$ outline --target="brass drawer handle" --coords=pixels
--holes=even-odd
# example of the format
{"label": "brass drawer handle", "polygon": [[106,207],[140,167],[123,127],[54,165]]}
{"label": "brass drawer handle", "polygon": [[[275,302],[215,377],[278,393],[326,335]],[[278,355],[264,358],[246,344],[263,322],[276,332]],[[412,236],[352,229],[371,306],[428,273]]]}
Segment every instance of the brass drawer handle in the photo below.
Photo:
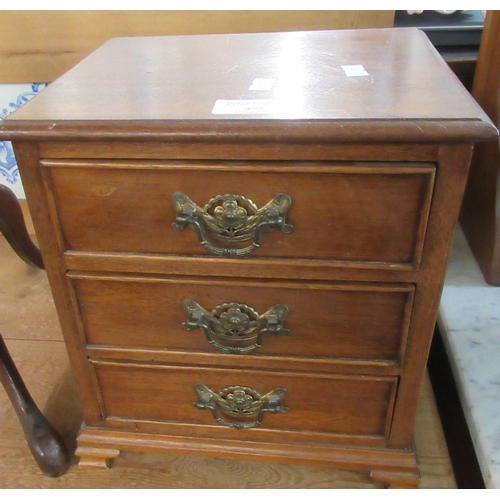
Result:
{"label": "brass drawer handle", "polygon": [[[194,393],[198,396],[198,400],[194,404],[195,407],[201,410],[209,409],[217,422],[221,425],[236,429],[251,428],[261,425],[263,417],[265,413],[287,413],[290,409],[282,405],[287,395],[287,390],[284,388],[278,388],[263,396],[253,389],[241,386],[230,386],[225,388],[217,394],[201,383],[198,383],[193,386]],[[220,415],[221,412],[224,416]]]}
{"label": "brass drawer handle", "polygon": [[236,303],[224,303],[217,306],[210,312],[206,310],[195,301],[191,299],[187,299],[182,302],[182,306],[187,316],[187,321],[181,325],[187,330],[200,329],[204,331],[208,342],[221,352],[236,354],[246,354],[262,346],[262,336],[266,333],[285,335],[289,335],[289,330],[283,326],[285,320],[289,313],[288,307],[283,304],[277,304],[261,315],[248,305]]}
{"label": "brass drawer handle", "polygon": [[[227,194],[217,196],[211,199],[204,207],[200,207],[182,192],[177,192],[172,195],[171,199],[177,214],[172,227],[175,231],[181,232],[188,226],[196,231],[200,244],[210,252],[216,255],[228,257],[240,257],[248,254],[259,248],[263,233],[278,228],[287,234],[292,233],[294,229],[292,225],[286,223],[285,219],[292,202],[290,195],[282,193],[276,195],[271,201],[261,208],[257,207],[253,201],[241,195]],[[253,239],[254,241],[251,245],[241,248],[221,248],[209,242],[205,236],[224,242],[235,243]]]}

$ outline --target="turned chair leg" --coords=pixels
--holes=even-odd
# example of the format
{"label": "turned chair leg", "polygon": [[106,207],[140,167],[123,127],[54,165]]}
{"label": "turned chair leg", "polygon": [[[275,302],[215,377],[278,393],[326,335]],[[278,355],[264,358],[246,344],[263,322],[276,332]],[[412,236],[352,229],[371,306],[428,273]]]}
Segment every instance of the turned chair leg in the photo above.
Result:
{"label": "turned chair leg", "polygon": [[21,207],[14,193],[4,185],[0,185],[0,230],[8,242],[20,258],[28,264],[44,269],[44,266],[40,251],[32,241],[27,231]]}
{"label": "turned chair leg", "polygon": [[68,470],[70,463],[70,456],[65,444],[58,432],[48,421],[37,407],[26,387],[11,357],[3,338],[0,333],[0,379],[18,416],[32,454],[40,469],[48,476],[57,477],[62,475]]}
{"label": "turned chair leg", "polygon": [[[57,477],[63,474],[68,470],[70,463],[70,457],[67,447],[59,434],[43,415],[36,405],[26,387],[11,357],[3,338],[0,333],[0,379],[8,395],[17,414],[25,434],[31,453],[42,471],[48,476]],[[44,269],[43,261],[39,250],[34,244],[29,236],[19,202],[13,192],[5,186],[0,185],[0,230],[14,250],[26,263]]]}

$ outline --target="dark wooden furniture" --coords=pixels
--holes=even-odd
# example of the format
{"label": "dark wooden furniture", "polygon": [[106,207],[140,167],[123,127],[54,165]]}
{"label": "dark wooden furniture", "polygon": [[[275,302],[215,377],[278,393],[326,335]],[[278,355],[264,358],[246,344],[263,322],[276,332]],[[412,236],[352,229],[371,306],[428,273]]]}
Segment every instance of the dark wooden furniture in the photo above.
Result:
{"label": "dark wooden furniture", "polygon": [[[3,338],[0,333],[0,380],[10,399],[21,423],[30,450],[41,470],[48,476],[57,477],[65,473],[70,466],[70,455],[63,440],[57,431],[39,409],[30,394],[10,354]],[[5,186],[0,185],[0,230],[17,254],[28,264],[43,268],[43,262],[39,250],[33,243],[28,234],[19,202],[13,192]]]}
{"label": "dark wooden furniture", "polygon": [[28,264],[44,270],[44,263],[40,251],[30,238],[24,219],[23,213],[19,202],[14,193],[6,186],[0,184],[0,231],[4,236],[9,244],[21,259]]}
{"label": "dark wooden furniture", "polygon": [[411,445],[418,392],[434,327],[447,260],[474,142],[496,137],[497,131],[419,30],[412,29],[113,39],[7,119],[0,134],[13,142],[84,410],[77,451],[82,466],[103,466],[122,451],[170,451],[320,465],[369,471],[374,480],[400,487],[418,484],[418,467]]}
{"label": "dark wooden furniture", "polygon": [[443,340],[443,335],[436,324],[428,360],[427,366],[435,397],[437,407],[458,489],[485,489],[485,484],[483,479],[476,452],[460,398],[452,368],[446,350]]}
{"label": "dark wooden furniture", "polygon": [[[460,221],[470,246],[486,281],[492,285],[500,285],[500,141],[494,141],[477,145],[474,151],[469,177],[462,207]],[[472,90],[472,94],[496,125],[500,124],[500,11],[487,11],[484,30]]]}
{"label": "dark wooden furniture", "polygon": [[484,15],[482,11],[476,10],[459,10],[447,15],[431,10],[424,11],[420,14],[409,15],[406,11],[399,10],[395,12],[394,27],[416,27],[424,31],[440,54],[467,89],[471,89],[475,71],[484,22]]}

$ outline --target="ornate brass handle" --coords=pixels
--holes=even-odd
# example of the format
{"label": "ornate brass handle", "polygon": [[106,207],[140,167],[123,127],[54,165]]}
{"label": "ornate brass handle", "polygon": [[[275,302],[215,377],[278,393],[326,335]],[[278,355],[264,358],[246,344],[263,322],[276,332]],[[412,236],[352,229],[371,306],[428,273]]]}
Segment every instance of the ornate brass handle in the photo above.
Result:
{"label": "ornate brass handle", "polygon": [[204,331],[208,342],[221,352],[236,354],[245,354],[261,347],[264,333],[288,335],[290,331],[282,325],[289,313],[288,307],[283,304],[277,304],[261,315],[248,305],[236,303],[224,303],[217,306],[210,312],[206,310],[195,301],[191,299],[187,299],[181,304],[188,318],[182,326],[187,330],[200,329]]}
{"label": "ornate brass handle", "polygon": [[[294,229],[292,225],[286,223],[285,219],[291,204],[291,197],[283,193],[277,194],[271,201],[261,208],[257,207],[253,201],[240,195],[230,194],[219,195],[211,199],[204,207],[200,207],[182,192],[177,192],[172,195],[171,199],[177,214],[172,228],[177,231],[182,231],[188,226],[196,231],[200,244],[210,252],[219,256],[240,257],[248,254],[259,248],[263,233],[279,227],[286,234],[292,233]],[[210,243],[206,238],[207,234],[211,238],[225,242],[236,243],[253,239],[254,241],[251,245],[241,248],[222,248]]]}
{"label": "ornate brass handle", "polygon": [[[225,388],[217,394],[201,383],[197,383],[192,387],[199,399],[194,403],[195,407],[202,410],[209,409],[217,422],[221,425],[237,429],[250,428],[261,425],[263,417],[265,413],[287,413],[290,409],[282,405],[288,393],[285,388],[278,388],[263,396],[253,389],[241,386],[230,386]],[[224,416],[220,415],[221,412]]]}

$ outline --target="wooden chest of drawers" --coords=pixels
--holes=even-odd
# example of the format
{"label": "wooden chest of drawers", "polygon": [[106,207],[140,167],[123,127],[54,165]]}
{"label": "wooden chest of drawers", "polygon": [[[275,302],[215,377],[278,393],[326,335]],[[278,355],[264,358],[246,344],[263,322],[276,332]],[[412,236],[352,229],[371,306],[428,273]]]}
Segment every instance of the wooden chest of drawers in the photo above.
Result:
{"label": "wooden chest of drawers", "polygon": [[418,483],[418,467],[411,444],[417,397],[435,322],[446,264],[466,179],[473,142],[495,137],[497,131],[447,68],[421,32],[407,29],[115,39],[110,41],[1,124],[1,137],[12,139],[86,417],[77,442],[81,465],[102,466],[122,450],[191,452],[221,456],[321,465],[369,471],[375,480],[412,487]]}

